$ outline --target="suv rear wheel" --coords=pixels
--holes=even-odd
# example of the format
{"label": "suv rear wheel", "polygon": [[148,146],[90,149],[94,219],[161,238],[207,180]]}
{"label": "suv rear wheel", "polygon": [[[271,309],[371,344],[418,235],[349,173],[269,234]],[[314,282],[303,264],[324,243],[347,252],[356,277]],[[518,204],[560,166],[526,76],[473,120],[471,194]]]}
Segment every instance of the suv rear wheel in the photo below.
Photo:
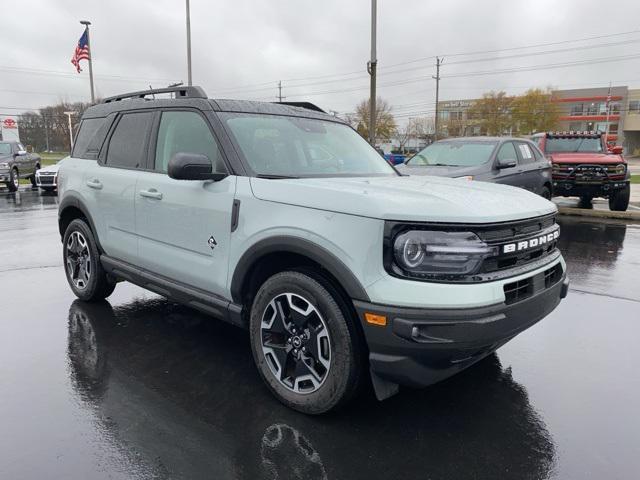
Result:
{"label": "suv rear wheel", "polygon": [[615,211],[626,211],[628,207],[630,198],[630,186],[628,183],[627,186],[623,189],[611,194],[609,197],[609,206],[610,210]]}
{"label": "suv rear wheel", "polygon": [[114,291],[116,283],[106,273],[103,269],[99,259],[99,252],[92,231],[83,219],[75,219],[67,227],[63,240],[63,257],[67,280],[75,295],[80,299],[86,301],[97,301],[106,298]]}
{"label": "suv rear wheel", "polygon": [[274,395],[285,405],[307,414],[320,414],[336,408],[346,403],[358,388],[362,367],[359,338],[347,308],[339,306],[343,303],[318,281],[306,272],[287,271],[273,275],[260,288],[253,302],[250,321],[250,334],[253,356],[261,376]]}

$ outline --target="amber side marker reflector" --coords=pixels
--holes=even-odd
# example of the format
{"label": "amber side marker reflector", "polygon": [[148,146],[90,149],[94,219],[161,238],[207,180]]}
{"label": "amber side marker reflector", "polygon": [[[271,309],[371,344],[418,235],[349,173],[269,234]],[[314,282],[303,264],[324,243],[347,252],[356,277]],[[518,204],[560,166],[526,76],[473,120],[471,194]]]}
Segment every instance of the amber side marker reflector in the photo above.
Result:
{"label": "amber side marker reflector", "polygon": [[366,314],[365,312],[365,318],[366,322],[373,325],[382,326],[386,326],[387,322],[387,318],[383,315],[379,315],[367,312]]}

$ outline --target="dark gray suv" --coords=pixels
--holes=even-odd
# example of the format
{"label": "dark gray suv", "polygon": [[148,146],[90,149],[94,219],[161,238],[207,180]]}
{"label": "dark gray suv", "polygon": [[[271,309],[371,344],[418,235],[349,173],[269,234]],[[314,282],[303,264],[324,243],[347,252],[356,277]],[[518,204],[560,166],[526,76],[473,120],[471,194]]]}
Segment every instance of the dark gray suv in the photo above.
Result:
{"label": "dark gray suv", "polygon": [[469,179],[504,184],[523,188],[547,198],[551,198],[551,166],[534,143],[526,139],[507,137],[462,137],[438,141],[428,146],[397,168],[401,173],[409,175],[427,175],[453,177],[465,177]]}

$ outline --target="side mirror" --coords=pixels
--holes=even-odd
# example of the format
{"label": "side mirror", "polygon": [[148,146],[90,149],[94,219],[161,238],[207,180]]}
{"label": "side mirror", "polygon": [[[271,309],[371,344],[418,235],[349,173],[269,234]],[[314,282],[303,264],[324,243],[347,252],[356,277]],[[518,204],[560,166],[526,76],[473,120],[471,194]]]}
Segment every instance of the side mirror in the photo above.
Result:
{"label": "side mirror", "polygon": [[27,154],[27,151],[23,150],[18,150],[17,154],[18,156],[22,156]]}
{"label": "side mirror", "polygon": [[516,167],[517,163],[515,159],[499,159],[496,163],[496,168],[501,170],[502,169],[511,168]]}
{"label": "side mirror", "polygon": [[621,155],[623,152],[623,147],[618,145],[616,145],[610,148],[610,152],[613,154]]}
{"label": "side mirror", "polygon": [[219,181],[226,177],[226,173],[213,172],[212,163],[206,155],[190,153],[182,153],[178,152],[170,160],[168,166],[168,173],[169,177],[179,180],[208,180]]}

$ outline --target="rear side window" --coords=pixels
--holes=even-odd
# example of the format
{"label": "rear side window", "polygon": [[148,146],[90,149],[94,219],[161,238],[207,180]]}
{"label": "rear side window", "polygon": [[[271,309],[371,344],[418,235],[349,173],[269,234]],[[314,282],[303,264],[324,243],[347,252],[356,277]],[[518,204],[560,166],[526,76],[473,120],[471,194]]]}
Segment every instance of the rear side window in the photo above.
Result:
{"label": "rear side window", "polygon": [[520,155],[520,160],[525,164],[532,163],[535,161],[533,152],[529,145],[525,143],[518,143],[518,148]]}
{"label": "rear side window", "polygon": [[517,161],[518,159],[515,148],[514,144],[512,142],[508,142],[504,144],[500,148],[497,155],[497,160],[513,160]]}
{"label": "rear side window", "polygon": [[90,143],[99,129],[105,123],[105,118],[91,118],[82,120],[74,145],[72,157],[77,158],[87,158],[87,151]]}
{"label": "rear side window", "polygon": [[212,164],[214,172],[225,172],[226,170],[220,154],[220,149],[204,118],[197,113],[190,111],[174,111],[170,112],[163,112],[161,119],[156,147],[155,170],[167,173],[168,161],[177,153],[193,153],[206,155]]}
{"label": "rear side window", "polygon": [[121,116],[110,139],[105,163],[109,166],[127,168],[140,168],[145,162],[145,158],[148,134],[152,121],[153,114],[150,112],[140,112],[136,113],[128,113]]}

